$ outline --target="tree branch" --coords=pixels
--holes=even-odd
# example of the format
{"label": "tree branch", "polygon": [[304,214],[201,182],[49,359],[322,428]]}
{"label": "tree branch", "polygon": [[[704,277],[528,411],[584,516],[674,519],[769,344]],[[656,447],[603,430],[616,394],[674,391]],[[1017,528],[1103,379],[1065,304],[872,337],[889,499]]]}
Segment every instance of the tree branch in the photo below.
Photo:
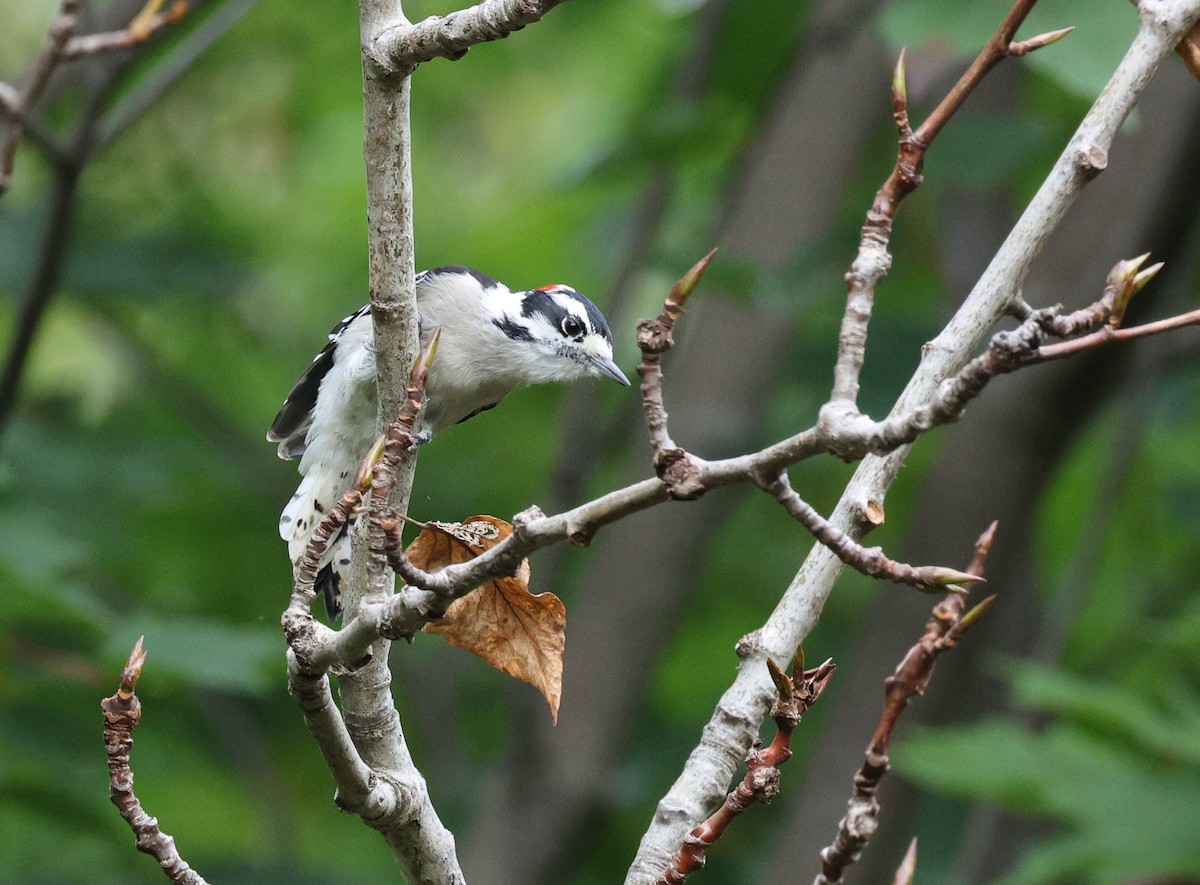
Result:
{"label": "tree branch", "polygon": [[[914,566],[889,559],[879,547],[864,548],[849,531],[824,518],[793,490],[783,469],[795,461],[818,454],[834,444],[826,435],[828,428],[817,427],[758,452],[710,463],[683,450],[671,439],[662,402],[663,377],[658,357],[671,347],[671,330],[711,253],[677,283],[658,319],[639,324],[643,403],[660,480],[637,483],[550,518],[534,507],[513,516],[514,533],[476,558],[430,572],[413,565],[403,553],[397,518],[387,519],[383,534],[388,563],[409,585],[393,597],[363,611],[372,624],[388,639],[409,638],[429,620],[439,617],[450,603],[486,581],[513,575],[531,553],[562,540],[585,546],[602,526],[666,500],[690,500],[723,485],[751,482],[770,494],[827,549],[863,574],[927,590],[958,584],[970,576],[944,566]],[[858,415],[847,432],[836,431],[840,457],[857,460],[869,453],[884,454],[903,448],[933,428],[955,420],[995,376],[1105,344],[1123,334],[1110,328],[1133,295],[1152,278],[1161,265],[1140,271],[1145,257],[1116,263],[1102,296],[1095,303],[1064,317],[1056,308],[1028,312],[1018,329],[996,333],[984,354],[968,363],[952,378],[940,384],[930,400],[877,423]],[[1200,311],[1196,311],[1128,331],[1129,338],[1200,323]],[[1107,320],[1111,324],[1099,332],[1060,345],[1042,346],[1043,335],[1073,334]],[[372,632],[359,626],[356,641],[341,640],[346,661],[365,653]],[[881,507],[874,498],[863,501],[860,521],[868,526],[882,522]]]}
{"label": "tree branch", "polygon": [[72,37],[63,48],[60,56],[61,60],[71,60],[109,51],[131,49],[143,43],[156,33],[181,20],[189,12],[188,0],[173,0],[172,4],[165,12],[161,11],[164,0],[148,0],[147,4],[125,29],[104,33]]}
{"label": "tree branch", "polygon": [[50,197],[50,212],[40,239],[35,268],[14,326],[0,379],[0,435],[8,424],[15,406],[20,385],[37,332],[51,299],[58,289],[72,229],[80,170],[73,168],[62,171],[55,179]]}
{"label": "tree branch", "polygon": [[[890,768],[890,741],[897,721],[911,699],[923,694],[931,676],[936,659],[941,653],[954,647],[958,639],[973,626],[995,597],[989,596],[964,615],[965,595],[949,594],[935,606],[922,636],[885,681],[885,706],[875,732],[867,749],[865,761],[854,779],[854,792],[834,843],[821,852],[821,871],[813,885],[838,885],[842,880],[845,869],[856,861],[878,826],[879,804],[876,799],[881,780]],[[976,541],[974,557],[967,569],[968,580],[982,577],[985,560],[994,540],[997,525],[994,521]]]}
{"label": "tree branch", "polygon": [[655,885],[679,885],[692,873],[705,865],[707,849],[722,836],[733,820],[754,803],[769,804],[779,790],[780,766],[791,758],[792,735],[803,716],[826,688],[836,669],[830,658],[816,668],[787,677],[773,660],[767,659],[768,670],[779,692],[770,712],[778,730],[771,744],[764,749],[758,738],[746,758],[747,772],[741,783],[727,795],[724,804],[706,820],[694,828],[685,838],[681,848]]}
{"label": "tree branch", "polygon": [[41,96],[55,71],[62,62],[109,51],[130,49],[143,43],[159,31],[183,18],[188,12],[187,0],[175,0],[167,12],[159,12],[164,0],[147,0],[146,5],[124,30],[76,37],[74,33],[78,24],[79,0],[63,0],[49,27],[46,40],[23,89],[17,90],[7,84],[0,84],[0,109],[9,120],[9,125],[0,144],[0,197],[9,189],[17,147],[25,131],[27,115]]}
{"label": "tree branch", "polygon": [[78,23],[78,0],[63,0],[51,23],[42,49],[22,90],[16,90],[6,84],[4,101],[0,103],[9,121],[9,125],[0,144],[0,197],[10,188],[16,150],[24,131],[25,119],[30,109],[42,93],[62,58],[64,48],[70,39]]}
{"label": "tree branch", "polygon": [[[247,10],[257,0],[240,0],[237,7],[230,5],[205,20],[166,61],[166,74],[158,76],[148,89],[140,87],[112,114],[97,120],[107,97],[116,84],[115,66],[86,100],[73,132],[61,143],[39,128],[37,118],[29,118],[29,112],[46,87],[53,65],[44,75],[40,73],[51,53],[46,49],[23,94],[0,82],[0,107],[12,120],[0,150],[15,150],[22,134],[39,144],[54,166],[55,178],[51,193],[49,217],[38,246],[37,263],[12,334],[0,380],[0,435],[10,420],[34,340],[49,303],[57,291],[71,233],[77,187],[82,171],[96,150],[112,141],[124,127],[135,119]],[[64,31],[69,38],[76,25],[77,0],[63,2],[47,42],[58,44]],[[158,0],[152,0],[133,21],[150,14],[145,39],[168,24],[157,10]],[[4,164],[0,159],[0,197],[4,192]],[[55,66],[65,56],[62,49],[55,56]],[[129,34],[135,26],[114,33]],[[183,7],[176,2],[174,16]]]}
{"label": "tree branch", "polygon": [[478,5],[443,16],[432,16],[414,24],[403,21],[394,23],[384,28],[363,46],[379,69],[389,74],[398,73],[435,58],[459,59],[474,45],[504,38],[541,18],[565,0],[485,0]]}
{"label": "tree branch", "polygon": [[[462,883],[452,834],[443,827],[432,805],[425,781],[410,757],[390,691],[386,631],[368,616],[391,594],[380,590],[380,573],[386,581],[382,522],[391,511],[387,503],[406,458],[414,447],[412,427],[423,401],[429,366],[439,336],[436,331],[414,366],[402,408],[383,439],[366,459],[352,489],[321,519],[295,569],[292,599],[281,620],[288,643],[289,693],[294,696],[337,784],[336,803],[382,833],[410,883]],[[314,619],[311,612],[315,579],[332,540],[342,531],[352,511],[360,508],[366,486],[371,489],[366,534],[370,543],[369,596],[357,603],[353,618],[347,609],[346,625],[337,633]],[[326,673],[337,666],[344,711],[334,705]]]}
{"label": "tree branch", "polygon": [[1070,29],[1035,38],[1016,51],[1011,44],[1012,38],[1037,0],[1017,0],[998,29],[968,68],[930,115],[914,132],[909,125],[904,52],[899,56],[891,91],[894,120],[900,136],[898,155],[892,171],[879,190],[866,216],[858,253],[847,274],[848,296],[839,339],[832,394],[826,410],[846,414],[857,412],[857,395],[876,286],[890,268],[891,258],[888,248],[894,218],[903,199],[921,184],[924,155],[936,137],[990,70],[1010,55],[1022,55],[1063,37]]}
{"label": "tree branch", "polygon": [[[924,351],[922,361],[892,410],[899,415],[934,397],[941,382],[964,367],[992,324],[1009,311],[1032,263],[1083,187],[1104,166],[1113,137],[1162,61],[1200,16],[1199,0],[1143,0],[1139,33],[1106,87],[1091,108],[1039,190],[961,308]],[[743,661],[733,685],[726,691],[679,778],[660,802],[627,876],[626,883],[651,883],[684,834],[719,802],[767,707],[771,688],[759,669],[767,656],[788,660],[815,624],[841,568],[840,560],[820,545],[810,553],[767,622],[739,647]],[[905,445],[886,456],[867,456],[848,485],[829,522],[858,539],[877,522],[868,515],[881,509],[883,500],[908,450]]]}
{"label": "tree branch", "polygon": [[110,775],[110,797],[135,835],[137,849],[154,857],[170,881],[183,885],[207,885],[206,881],[184,861],[177,851],[173,837],[161,831],[157,820],[145,812],[133,789],[134,778],[130,765],[130,756],[133,742],[131,732],[140,723],[141,707],[134,690],[146,660],[142,636],[136,643],[123,671],[118,692],[100,702],[105,721],[104,740]]}

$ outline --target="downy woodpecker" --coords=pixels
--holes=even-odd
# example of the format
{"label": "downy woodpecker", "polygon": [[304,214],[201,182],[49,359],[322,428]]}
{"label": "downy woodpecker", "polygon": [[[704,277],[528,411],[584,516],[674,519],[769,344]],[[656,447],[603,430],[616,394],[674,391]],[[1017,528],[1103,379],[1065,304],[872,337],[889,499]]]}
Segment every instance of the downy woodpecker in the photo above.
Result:
{"label": "downy woodpecker", "polygon": [[[414,429],[422,441],[493,406],[514,390],[525,385],[598,376],[629,386],[630,382],[613,361],[612,333],[604,316],[590,300],[569,286],[557,285],[516,292],[483,273],[462,266],[442,266],[417,274],[416,291],[422,345],[439,325],[443,328],[427,385],[425,402]],[[279,533],[288,542],[290,559],[296,564],[321,518],[344,494],[376,436],[377,398],[373,324],[369,304],[339,322],[329,334],[329,342],[289,392],[267,435],[285,461],[299,457],[302,481],[280,516]],[[349,534],[345,531],[330,547],[317,582],[331,618],[340,611],[338,586],[349,561]]]}

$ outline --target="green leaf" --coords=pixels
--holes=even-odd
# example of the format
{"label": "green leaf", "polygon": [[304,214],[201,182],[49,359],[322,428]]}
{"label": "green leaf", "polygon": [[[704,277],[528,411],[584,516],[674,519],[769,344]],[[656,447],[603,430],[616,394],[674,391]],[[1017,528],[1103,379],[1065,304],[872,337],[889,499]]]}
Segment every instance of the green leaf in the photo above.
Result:
{"label": "green leaf", "polygon": [[1015,872],[1001,881],[1007,885],[1056,882],[1068,871],[1095,885],[1114,885],[1134,879],[1168,875],[1200,875],[1200,779],[1199,770],[1151,764],[1136,748],[1095,738],[1067,725],[1054,725],[1036,735],[1011,722],[991,721],[953,729],[927,729],[896,746],[892,759],[897,771],[923,784],[956,796],[986,800],[1015,812],[1030,813],[1055,819],[1064,827],[1064,835],[1043,841],[1021,859]]}

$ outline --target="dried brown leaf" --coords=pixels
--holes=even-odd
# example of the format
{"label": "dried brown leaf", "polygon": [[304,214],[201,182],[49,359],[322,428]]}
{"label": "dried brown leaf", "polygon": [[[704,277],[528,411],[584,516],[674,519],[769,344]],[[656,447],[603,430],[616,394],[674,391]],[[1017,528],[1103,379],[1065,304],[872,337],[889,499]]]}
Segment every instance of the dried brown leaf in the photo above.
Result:
{"label": "dried brown leaf", "polygon": [[[515,576],[491,581],[452,603],[442,618],[423,627],[426,632],[441,635],[451,644],[475,654],[494,667],[534,686],[542,693],[550,707],[552,721],[556,722],[561,696],[566,615],[563,603],[551,593],[533,594],[528,589],[530,570],[526,559]],[[512,533],[511,524],[491,516],[475,516],[461,523],[429,523],[405,552],[412,562],[427,571],[473,559]]]}

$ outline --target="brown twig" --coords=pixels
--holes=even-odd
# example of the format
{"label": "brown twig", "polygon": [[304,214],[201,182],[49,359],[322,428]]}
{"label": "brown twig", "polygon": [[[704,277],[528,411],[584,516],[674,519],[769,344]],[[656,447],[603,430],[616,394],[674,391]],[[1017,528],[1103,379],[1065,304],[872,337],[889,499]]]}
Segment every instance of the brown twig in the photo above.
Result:
{"label": "brown twig", "polygon": [[769,804],[779,790],[780,766],[791,758],[792,735],[803,716],[824,691],[837,668],[829,658],[819,666],[790,677],[783,673],[772,659],[768,659],[767,664],[779,693],[769,713],[777,725],[777,733],[766,749],[758,738],[746,757],[747,769],[744,779],[728,795],[720,808],[688,833],[681,847],[659,879],[656,885],[679,885],[693,872],[704,866],[707,849],[722,836],[733,820],[751,805],[757,803]]}
{"label": "brown twig", "polygon": [[1030,360],[1030,364],[1045,362],[1064,358],[1114,342],[1130,340],[1160,334],[1164,332],[1186,327],[1200,325],[1200,308],[1183,314],[1129,328],[1117,329],[1107,325],[1088,335],[1055,344],[1039,347]]}
{"label": "brown twig", "polygon": [[[1147,255],[1118,262],[1110,273],[1103,294],[1096,302],[1067,315],[1060,315],[1058,307],[1036,310],[1022,306],[1023,321],[1017,328],[1000,332],[993,336],[986,350],[941,385],[933,399],[906,412],[874,424],[855,440],[877,453],[891,451],[914,440],[932,427],[956,420],[992,379],[1025,367],[1068,357],[1112,342],[1149,336],[1189,326],[1200,325],[1200,310],[1127,329],[1117,329],[1130,299],[1154,277],[1163,265],[1159,264],[1140,270]],[[1076,334],[1104,322],[1102,329],[1056,344],[1042,344],[1044,337]]]}
{"label": "brown twig", "polygon": [[1176,49],[1188,70],[1195,79],[1200,80],[1200,24],[1196,24],[1185,36]]}
{"label": "brown twig", "polygon": [[78,24],[78,0],[63,0],[51,23],[41,51],[23,88],[19,90],[8,87],[5,91],[6,98],[0,105],[8,119],[9,125],[3,141],[0,145],[0,196],[10,188],[16,150],[24,131],[26,116],[48,83],[52,74],[62,59],[63,50]]}
{"label": "brown twig", "polygon": [[857,397],[875,288],[890,267],[891,259],[888,249],[893,220],[903,199],[921,184],[925,153],[946,124],[988,73],[1002,60],[1012,55],[1022,55],[1062,38],[1070,29],[1051,32],[1020,43],[1012,43],[1013,36],[1037,0],[1017,0],[1002,23],[969,67],[915,132],[909,122],[905,69],[905,52],[901,52],[894,74],[891,92],[894,119],[899,135],[897,158],[892,171],[877,192],[862,229],[859,250],[847,275],[847,302],[839,336],[830,406],[837,412],[857,412]]}
{"label": "brown twig", "polygon": [[311,649],[316,622],[311,615],[311,604],[315,594],[315,582],[331,543],[343,529],[352,513],[361,506],[366,490],[370,490],[372,498],[370,518],[378,539],[374,546],[383,556],[389,535],[388,526],[398,537],[398,529],[393,526],[394,518],[386,505],[400,460],[414,445],[413,426],[424,401],[425,388],[441,332],[440,326],[430,338],[414,365],[403,406],[384,437],[375,445],[360,466],[352,487],[320,520],[295,568],[291,602],[282,617],[284,631],[302,666],[313,674],[321,667],[314,667]]}
{"label": "brown twig", "polygon": [[685,500],[697,497],[705,489],[696,483],[697,471],[695,462],[688,453],[674,443],[668,431],[668,419],[663,400],[663,376],[660,363],[661,356],[674,346],[672,331],[688,297],[695,289],[716,252],[715,248],[691,268],[674,286],[657,319],[639,321],[637,328],[637,342],[643,356],[637,368],[641,381],[640,387],[645,417],[654,453],[654,468],[672,498]]}
{"label": "brown twig", "polygon": [[[943,598],[934,608],[924,633],[885,682],[885,702],[882,714],[865,756],[865,760],[854,779],[854,792],[834,843],[821,851],[821,870],[813,885],[836,885],[841,882],[845,869],[856,861],[878,826],[879,804],[876,798],[882,778],[890,768],[890,743],[897,721],[911,699],[923,694],[931,676],[936,658],[943,652],[953,648],[961,636],[974,625],[995,597],[988,597],[964,614],[965,595],[952,593]],[[995,537],[997,523],[993,522],[976,541],[973,558],[966,571],[971,577],[982,578],[984,563]]]}
{"label": "brown twig", "polygon": [[132,48],[144,42],[160,30],[184,17],[188,11],[187,0],[175,0],[168,12],[159,12],[164,0],[148,0],[147,4],[125,30],[84,36],[74,36],[78,23],[79,0],[63,0],[51,22],[41,51],[22,89],[18,90],[6,84],[0,84],[0,110],[8,119],[9,125],[0,146],[0,197],[10,188],[16,150],[25,131],[27,116],[46,88],[54,72],[62,62],[107,51]]}
{"label": "brown twig", "polygon": [[108,51],[132,49],[142,44],[161,30],[183,19],[189,11],[188,0],[175,0],[166,11],[160,11],[165,0],[148,0],[145,6],[126,28],[112,32],[72,37],[64,47],[61,56],[62,60],[72,60]]}
{"label": "brown twig", "polygon": [[880,547],[864,547],[823,517],[792,489],[786,473],[782,472],[771,481],[762,484],[762,488],[778,500],[792,517],[802,524],[817,541],[837,555],[843,562],[865,575],[911,586],[924,591],[936,592],[981,578],[941,566],[914,566],[887,558]]}
{"label": "brown twig", "polygon": [[322,567],[324,558],[332,541],[339,535],[351,515],[362,503],[363,491],[356,487],[347,491],[337,503],[326,513],[313,531],[306,549],[295,567],[292,600],[288,610],[297,609],[309,612],[315,593],[316,578]]}
{"label": "brown twig", "polygon": [[394,421],[387,428],[382,454],[375,467],[371,485],[371,497],[368,530],[368,541],[373,563],[386,563],[389,533],[385,526],[390,525],[396,520],[389,502],[397,476],[397,469],[403,457],[416,446],[412,430],[418,414],[423,406],[426,386],[441,334],[440,325],[419,353],[413,366],[402,403]]}
{"label": "brown twig", "polygon": [[181,858],[171,836],[161,831],[157,820],[145,812],[133,789],[134,778],[130,765],[130,755],[133,742],[131,733],[140,721],[141,707],[134,690],[146,659],[142,637],[137,641],[125,666],[117,692],[100,702],[105,722],[103,735],[110,775],[110,797],[135,835],[137,849],[154,857],[170,881],[184,885],[206,885],[206,881]]}
{"label": "brown twig", "polygon": [[[51,300],[59,285],[70,236],[78,192],[79,169],[62,169],[51,188],[49,213],[37,252],[35,268],[14,324],[0,377],[0,435],[7,426],[16,404],[21,379],[27,366],[34,340]],[[0,182],[0,194],[4,186]]]}

